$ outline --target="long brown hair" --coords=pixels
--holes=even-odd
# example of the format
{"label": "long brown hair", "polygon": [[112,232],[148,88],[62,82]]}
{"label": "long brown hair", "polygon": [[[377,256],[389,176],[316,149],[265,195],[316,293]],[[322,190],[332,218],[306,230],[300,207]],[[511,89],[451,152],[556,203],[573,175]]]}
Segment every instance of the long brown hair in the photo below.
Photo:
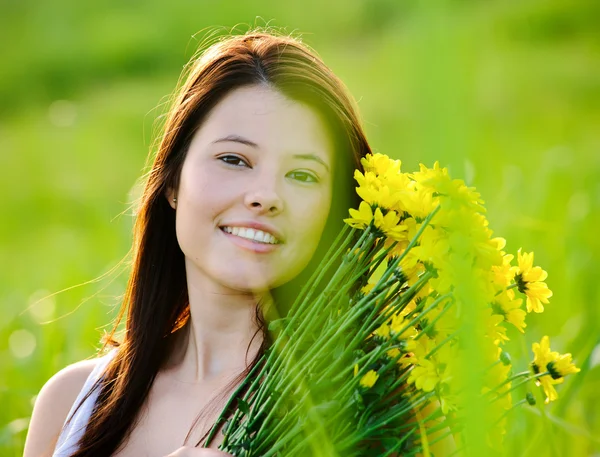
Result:
{"label": "long brown hair", "polygon": [[[180,172],[192,137],[214,106],[230,91],[246,85],[265,85],[277,90],[290,99],[306,104],[321,118],[331,135],[335,151],[333,199],[329,217],[317,250],[308,266],[292,281],[271,292],[280,314],[284,314],[293,297],[319,263],[324,253],[340,229],[348,208],[356,203],[352,173],[355,168],[360,168],[360,158],[370,152],[358,115],[356,105],[345,86],[323,62],[316,53],[299,39],[264,29],[255,29],[240,35],[228,35],[219,39],[192,59],[185,70],[162,130],[162,135],[147,178],[134,228],[132,269],[122,305],[109,340],[114,342],[113,337],[122,319],[126,317],[124,336],[102,377],[96,384],[99,394],[89,423],[72,457],[111,455],[123,444],[136,424],[138,414],[148,395],[156,376],[171,354],[173,338],[189,319],[189,309],[184,256],[178,245],[175,229],[175,214],[165,196],[167,189],[177,189]],[[269,341],[265,326],[261,323],[264,341]],[[258,355],[267,348],[264,343]]]}

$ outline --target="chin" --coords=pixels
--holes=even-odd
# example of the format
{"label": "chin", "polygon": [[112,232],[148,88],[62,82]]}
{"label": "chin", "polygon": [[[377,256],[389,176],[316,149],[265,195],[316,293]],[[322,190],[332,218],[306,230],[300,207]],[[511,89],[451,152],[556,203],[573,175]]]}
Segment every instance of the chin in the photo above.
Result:
{"label": "chin", "polygon": [[224,285],[236,290],[252,292],[263,292],[271,290],[280,286],[292,280],[297,275],[292,272],[282,272],[280,271],[276,274],[263,272],[265,273],[261,274],[260,269],[255,267],[251,273],[237,269],[230,271],[225,275],[220,276]]}
{"label": "chin", "polygon": [[261,269],[255,267],[252,269],[243,269],[238,268],[230,269],[226,272],[221,272],[217,275],[214,275],[220,279],[219,282],[229,288],[240,291],[257,292],[261,292],[269,290],[273,287],[273,283],[278,279],[265,272],[261,272]]}

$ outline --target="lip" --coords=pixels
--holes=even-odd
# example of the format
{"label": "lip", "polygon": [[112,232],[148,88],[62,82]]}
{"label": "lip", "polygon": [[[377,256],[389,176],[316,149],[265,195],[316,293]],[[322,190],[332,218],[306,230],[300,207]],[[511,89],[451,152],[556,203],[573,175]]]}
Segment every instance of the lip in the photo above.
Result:
{"label": "lip", "polygon": [[219,226],[219,231],[231,241],[239,247],[254,253],[269,253],[274,251],[279,248],[280,244],[269,244],[257,242],[252,240],[240,237],[226,232],[221,228]]}
{"label": "lip", "polygon": [[220,224],[219,229],[226,226],[233,227],[242,227],[255,229],[263,231],[268,233],[274,236],[278,240],[278,244],[283,244],[285,240],[282,233],[275,227],[271,225],[262,223],[256,221],[248,220],[243,221],[233,221],[226,223]]}

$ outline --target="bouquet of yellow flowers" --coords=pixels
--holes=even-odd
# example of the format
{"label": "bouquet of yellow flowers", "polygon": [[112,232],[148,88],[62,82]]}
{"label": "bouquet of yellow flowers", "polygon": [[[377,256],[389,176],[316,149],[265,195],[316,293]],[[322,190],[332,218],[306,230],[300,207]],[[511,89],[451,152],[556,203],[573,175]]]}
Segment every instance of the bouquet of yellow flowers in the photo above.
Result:
{"label": "bouquet of yellow flowers", "polygon": [[[232,397],[209,436],[208,443],[228,415],[222,449],[237,456],[354,456],[431,455],[431,449],[450,438],[457,453],[469,449],[479,452],[500,446],[509,410],[523,403],[536,403],[530,391],[514,405],[511,392],[521,385],[534,382],[543,388],[549,402],[558,398],[554,385],[561,383],[566,375],[578,372],[569,355],[551,351],[547,336],[533,346],[534,359],[528,370],[513,374],[511,357],[503,349],[509,324],[524,332],[527,312],[542,312],[552,294],[545,282],[548,273],[533,264],[533,253],[518,251],[517,258],[504,252],[505,240],[492,237],[480,195],[459,180],[450,179],[446,168],[421,166],[419,172],[402,173],[400,162],[378,153],[362,159],[364,173],[356,170],[357,191],[362,200],[358,209],[352,209],[344,227],[321,266],[300,293],[287,316],[270,322],[269,329],[274,335],[273,344]],[[316,291],[329,271],[329,282]]]}

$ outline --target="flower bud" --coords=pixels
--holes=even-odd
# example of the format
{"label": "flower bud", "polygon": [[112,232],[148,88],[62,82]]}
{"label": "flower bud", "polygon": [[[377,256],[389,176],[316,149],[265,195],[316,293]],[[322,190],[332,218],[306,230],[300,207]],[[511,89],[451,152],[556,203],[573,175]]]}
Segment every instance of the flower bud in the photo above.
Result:
{"label": "flower bud", "polygon": [[531,392],[527,392],[526,395],[526,399],[528,404],[532,406],[535,406],[536,402],[536,400],[532,393]]}
{"label": "flower bud", "polygon": [[502,350],[500,354],[500,359],[504,366],[507,366],[512,364],[512,362],[511,357],[509,353],[503,350]]}

